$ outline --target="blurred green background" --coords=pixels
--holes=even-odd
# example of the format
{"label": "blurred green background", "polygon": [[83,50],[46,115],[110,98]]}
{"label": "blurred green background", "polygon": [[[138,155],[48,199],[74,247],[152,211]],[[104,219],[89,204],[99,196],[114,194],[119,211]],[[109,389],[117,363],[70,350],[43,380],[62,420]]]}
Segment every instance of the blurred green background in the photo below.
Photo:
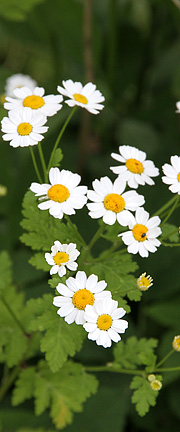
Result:
{"label": "blurred green background", "polygon": [[[93,180],[105,175],[116,179],[108,167],[115,164],[110,155],[111,151],[118,152],[118,145],[131,145],[145,151],[159,169],[174,154],[180,155],[180,117],[175,112],[175,104],[180,98],[180,11],[171,0],[25,0],[0,0],[0,94],[4,94],[5,80],[13,74],[20,73],[29,75],[45,88],[47,94],[57,94],[57,85],[61,85],[63,79],[85,82],[93,81],[105,97],[105,108],[97,117],[81,110],[77,111],[63,137],[62,146],[64,157],[62,167],[81,174],[83,183],[90,187]],[[66,428],[65,432],[110,430],[114,432],[141,431],[179,432],[180,410],[179,373],[165,376],[163,388],[159,394],[157,406],[144,418],[139,418],[130,402],[129,378],[122,376],[112,377],[105,374],[100,376],[100,391],[86,403],[84,413],[75,415],[74,424]],[[131,303],[132,313],[129,317],[130,325],[127,337],[134,334],[139,337],[154,337],[160,340],[158,355],[162,356],[170,350],[173,336],[180,332],[180,302],[179,249],[159,248],[156,254],[152,254],[148,259],[136,258],[140,268],[137,277],[145,271],[153,277],[154,285],[143,297],[140,304]],[[37,181],[28,148],[14,149],[1,139],[0,150],[0,184],[7,186],[8,194],[0,199],[0,248],[9,250],[14,264],[14,278],[20,290],[26,284],[27,297],[41,295],[48,287],[43,275],[32,268],[28,263],[30,252],[19,242],[22,198],[32,181]],[[24,431],[28,428],[38,428],[39,432],[53,428],[48,416],[34,417],[32,404],[28,403],[19,408],[10,408],[10,397],[7,397],[0,409],[0,426],[3,432]],[[145,209],[152,214],[173,196],[158,177],[154,187],[140,187],[138,192],[144,194],[146,201]],[[71,108],[65,106],[56,116],[48,119],[49,130],[42,143],[47,161],[59,131]],[[77,359],[86,362],[103,363],[110,360],[112,353],[87,343]],[[98,225],[87,217],[87,209],[74,216],[74,220],[87,240],[91,238]],[[177,352],[170,362],[179,365],[180,358]],[[179,226],[178,210],[171,221]],[[8,114],[1,105],[0,114],[2,118]]]}

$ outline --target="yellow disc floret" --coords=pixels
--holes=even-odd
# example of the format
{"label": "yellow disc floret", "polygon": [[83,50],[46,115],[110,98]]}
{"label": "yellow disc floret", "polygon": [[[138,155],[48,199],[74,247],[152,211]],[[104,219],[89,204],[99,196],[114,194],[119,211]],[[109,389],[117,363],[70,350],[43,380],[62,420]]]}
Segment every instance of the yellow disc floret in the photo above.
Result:
{"label": "yellow disc floret", "polygon": [[151,387],[154,391],[158,391],[162,388],[162,384],[161,381],[160,381],[156,379],[150,382]]}
{"label": "yellow disc floret", "polygon": [[26,107],[30,107],[32,109],[38,109],[42,107],[45,103],[43,98],[39,96],[35,95],[29,95],[31,96],[27,96],[23,101],[23,106]]}
{"label": "yellow disc floret", "polygon": [[67,200],[70,195],[70,193],[67,187],[63,185],[59,184],[57,184],[53,186],[48,190],[48,193],[47,193],[50,200],[61,203]]}
{"label": "yellow disc floret", "polygon": [[127,160],[125,164],[129,171],[135,174],[141,174],[145,171],[144,170],[143,164],[139,161],[135,159],[131,158]]}
{"label": "yellow disc floret", "polygon": [[87,98],[83,95],[81,94],[76,93],[74,94],[73,95],[73,96],[75,100],[76,101],[83,104],[87,104],[88,102]]}
{"label": "yellow disc floret", "polygon": [[28,123],[24,122],[20,124],[19,124],[17,128],[17,133],[18,131],[19,135],[24,136],[29,135],[32,131],[32,125]]}
{"label": "yellow disc floret", "polygon": [[138,288],[142,291],[145,291],[149,289],[153,284],[153,279],[150,275],[146,276],[146,272],[142,274],[137,280],[137,284]]}
{"label": "yellow disc floret", "polygon": [[111,327],[112,323],[112,319],[110,315],[106,314],[103,314],[99,316],[97,322],[97,327],[101,330],[107,330]]}
{"label": "yellow disc floret", "polygon": [[172,345],[175,351],[180,352],[180,335],[178,335],[174,337]]}
{"label": "yellow disc floret", "polygon": [[94,303],[94,296],[92,292],[84,288],[79,290],[74,293],[72,300],[73,305],[78,309],[83,310],[85,309],[86,305],[93,305]]}
{"label": "yellow disc floret", "polygon": [[133,235],[135,239],[136,240],[140,242],[141,242],[145,241],[147,237],[146,234],[148,230],[149,229],[145,226],[141,224],[138,224],[134,225],[134,226],[132,230]]}
{"label": "yellow disc floret", "polygon": [[180,171],[177,176],[177,179],[179,183],[180,181]]}
{"label": "yellow disc floret", "polygon": [[59,266],[64,263],[67,263],[69,259],[69,255],[67,253],[63,252],[57,252],[55,256],[53,257],[55,264],[59,265]]}
{"label": "yellow disc floret", "polygon": [[110,210],[116,213],[117,213],[121,212],[124,208],[125,206],[125,202],[124,198],[120,195],[115,193],[107,194],[104,200],[104,207],[108,210]]}

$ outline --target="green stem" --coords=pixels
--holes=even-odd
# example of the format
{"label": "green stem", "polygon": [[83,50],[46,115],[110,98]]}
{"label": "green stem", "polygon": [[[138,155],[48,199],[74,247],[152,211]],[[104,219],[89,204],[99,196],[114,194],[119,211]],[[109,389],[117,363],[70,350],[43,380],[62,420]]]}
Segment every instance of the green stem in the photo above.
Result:
{"label": "green stem", "polygon": [[176,366],[178,367],[163,368],[158,368],[153,371],[155,372],[169,372],[180,371],[180,366]]}
{"label": "green stem", "polygon": [[89,372],[108,372],[121,373],[135,375],[144,375],[145,373],[145,371],[143,370],[139,370],[123,369],[115,367],[107,366],[84,366],[85,370]]}
{"label": "green stem", "polygon": [[173,234],[178,233],[176,232],[180,229],[178,228],[177,228],[170,233],[166,234],[166,235],[161,237],[161,241],[172,236]]}
{"label": "green stem", "polygon": [[4,384],[2,383],[0,391],[0,401],[2,401],[5,395],[15,380],[18,375],[20,370],[20,366],[19,365],[14,368],[9,376],[4,380]]}
{"label": "green stem", "polygon": [[91,240],[88,246],[88,248],[90,251],[92,247],[95,243],[101,236],[101,235],[103,232],[105,228],[105,224],[103,223],[102,223]]}
{"label": "green stem", "polygon": [[167,353],[165,357],[163,357],[163,358],[156,366],[156,368],[160,368],[158,367],[165,362],[175,351],[173,348],[168,354]]}
{"label": "green stem", "polygon": [[56,149],[66,128],[75,111],[77,107],[78,106],[74,106],[74,107],[71,111],[62,128],[61,129],[54,146],[53,150],[52,150],[49,162],[47,171],[49,172],[49,171],[51,167],[52,160]]}
{"label": "green stem", "polygon": [[42,181],[38,168],[35,157],[33,149],[31,146],[29,146],[31,154],[34,167],[36,173],[38,178],[39,182],[42,183]]}
{"label": "green stem", "polygon": [[4,298],[1,295],[1,300],[4,305],[11,315],[18,326],[26,338],[27,336],[28,338],[28,335],[23,326],[16,316],[11,308]]}
{"label": "green stem", "polygon": [[44,157],[41,144],[39,141],[38,145],[38,149],[41,162],[44,175],[44,178],[46,184],[48,180],[48,178],[47,171]]}
{"label": "green stem", "polygon": [[79,239],[79,243],[80,241],[81,245],[87,248],[87,247],[86,243],[81,235],[78,230],[76,226],[76,225],[73,224],[69,216],[67,215],[65,215],[65,217],[67,221],[73,230],[73,232],[74,230],[76,235]]}
{"label": "green stem", "polygon": [[162,213],[170,207],[174,202],[175,200],[176,202],[176,196],[171,199],[163,206],[157,211],[153,214],[153,216],[157,215],[160,216],[161,214]]}
{"label": "green stem", "polygon": [[173,206],[171,208],[167,215],[161,224],[162,227],[167,221],[170,217],[174,211],[178,203],[180,196],[179,198],[179,194],[176,198],[176,199]]}

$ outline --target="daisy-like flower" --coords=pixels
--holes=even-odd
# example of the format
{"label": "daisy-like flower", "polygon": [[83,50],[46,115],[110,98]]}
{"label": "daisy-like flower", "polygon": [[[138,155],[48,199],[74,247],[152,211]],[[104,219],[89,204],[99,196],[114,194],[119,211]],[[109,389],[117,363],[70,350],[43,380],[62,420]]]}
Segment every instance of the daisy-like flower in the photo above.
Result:
{"label": "daisy-like flower", "polygon": [[159,175],[159,169],[155,167],[154,163],[150,160],[146,160],[146,152],[141,151],[134,147],[124,145],[119,147],[119,154],[113,153],[111,155],[114,159],[123,164],[124,165],[109,168],[122,179],[126,181],[130,188],[138,188],[139,185],[145,185],[146,183],[153,186],[154,182],[151,177],[155,177]]}
{"label": "daisy-like flower", "polygon": [[6,97],[6,102],[3,107],[8,110],[16,110],[23,107],[29,107],[34,111],[42,114],[46,116],[52,116],[56,114],[62,107],[61,103],[63,99],[61,95],[50,95],[44,96],[45,90],[41,87],[35,87],[34,91],[27,87],[23,87],[21,88],[17,88],[13,91],[16,98]]}
{"label": "daisy-like flower", "polygon": [[160,227],[158,226],[161,222],[160,217],[156,216],[149,218],[149,213],[140,207],[136,211],[135,216],[131,215],[131,220],[129,220],[129,228],[131,230],[118,235],[122,237],[123,242],[129,247],[127,249],[129,253],[135,254],[139,253],[141,257],[148,257],[150,252],[156,252],[157,248],[161,243],[157,238],[162,232]]}
{"label": "daisy-like flower", "polygon": [[169,190],[173,193],[178,193],[180,196],[180,157],[176,155],[175,156],[171,156],[170,161],[171,161],[171,165],[166,163],[162,167],[163,173],[166,175],[162,177],[162,181],[166,184],[170,185],[169,188]]}
{"label": "daisy-like flower", "polygon": [[85,323],[84,315],[85,313],[85,309],[87,305],[93,305],[96,300],[100,298],[101,303],[104,297],[108,297],[108,301],[110,301],[111,297],[110,291],[104,291],[107,285],[104,280],[98,282],[98,277],[92,273],[88,278],[84,271],[78,271],[75,277],[70,277],[66,280],[66,284],[59,283],[56,288],[61,295],[53,298],[53,304],[59,308],[57,312],[61,317],[64,317],[65,321],[69,324],[74,322],[79,325]]}
{"label": "daisy-like flower", "polygon": [[144,291],[148,290],[153,284],[153,279],[150,275],[146,276],[146,272],[142,273],[140,277],[137,280],[137,285],[139,289],[139,290]]}
{"label": "daisy-like flower", "polygon": [[80,254],[80,253],[76,248],[76,244],[72,243],[68,244],[62,244],[58,241],[55,241],[53,246],[51,248],[51,253],[45,253],[45,258],[48,264],[52,266],[50,271],[50,275],[56,274],[57,272],[60,277],[65,276],[66,272],[66,266],[69,270],[74,271],[77,269],[78,265],[75,261]]}
{"label": "daisy-like flower", "polygon": [[96,179],[93,184],[94,191],[88,191],[87,195],[90,200],[95,202],[87,204],[88,209],[90,210],[89,214],[91,218],[96,219],[102,217],[104,222],[109,225],[113,225],[117,221],[123,226],[128,226],[129,217],[131,214],[129,210],[134,211],[140,206],[144,204],[145,201],[143,196],[134,191],[130,191],[123,193],[127,183],[119,178],[115,180],[114,185],[108,177],[104,177],[99,180]]}
{"label": "daisy-like flower", "polygon": [[154,380],[150,382],[150,387],[151,385],[152,390],[157,391],[158,391],[162,388],[162,384],[160,380],[154,379],[156,380]]}
{"label": "daisy-like flower", "polygon": [[174,337],[172,345],[175,351],[180,352],[180,335],[178,335]]}
{"label": "daisy-like flower", "polygon": [[74,107],[76,105],[86,109],[87,110],[91,113],[94,114],[98,114],[100,110],[104,109],[104,105],[100,104],[106,99],[104,97],[99,90],[96,90],[96,85],[95,85],[90,82],[88,83],[84,86],[79,82],[74,82],[70,79],[62,82],[64,87],[58,86],[57,89],[59,93],[69,98],[69,99],[65,101],[70,107]]}
{"label": "daisy-like flower", "polygon": [[94,301],[94,305],[87,305],[85,311],[85,315],[84,315],[86,323],[83,326],[88,333],[88,339],[96,341],[97,345],[101,345],[105,348],[110,347],[113,341],[117,343],[121,340],[119,333],[124,333],[128,326],[128,321],[120,319],[127,313],[122,307],[118,309],[118,302],[108,297],[103,299]]}
{"label": "daisy-like flower", "polygon": [[64,214],[70,215],[75,214],[75,209],[81,209],[85,205],[87,201],[87,197],[85,195],[87,191],[87,186],[78,186],[81,180],[80,175],[71,172],[67,170],[60,171],[59,168],[55,167],[50,169],[49,174],[49,178],[50,184],[31,183],[30,190],[35,193],[36,196],[46,201],[39,204],[38,209],[45,210],[49,209],[49,213],[56,218],[62,219]]}
{"label": "daisy-like flower", "polygon": [[21,74],[15,74],[7,78],[5,86],[5,95],[9,97],[14,97],[14,91],[16,88],[27,87],[31,90],[33,91],[36,86],[37,86],[37,82],[28,75],[26,75],[19,73]]}
{"label": "daisy-like flower", "polygon": [[25,109],[20,109],[16,111],[11,111],[8,113],[8,117],[4,117],[1,122],[1,130],[5,133],[2,137],[4,141],[10,141],[10,146],[15,147],[24,147],[36,145],[40,141],[44,138],[43,133],[47,132],[48,127],[43,125],[46,123],[47,119],[45,116],[38,113],[34,113],[30,108],[23,108]]}

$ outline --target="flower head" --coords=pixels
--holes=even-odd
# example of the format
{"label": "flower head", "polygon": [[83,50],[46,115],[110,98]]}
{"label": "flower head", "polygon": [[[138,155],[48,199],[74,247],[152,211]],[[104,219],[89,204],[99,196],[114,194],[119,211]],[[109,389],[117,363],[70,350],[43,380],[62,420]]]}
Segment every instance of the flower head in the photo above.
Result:
{"label": "flower head", "polygon": [[137,254],[138,253],[143,257],[148,257],[149,252],[156,252],[157,248],[161,244],[157,237],[162,233],[161,229],[157,226],[161,223],[160,217],[156,216],[149,218],[149,213],[144,210],[143,208],[139,207],[136,211],[135,216],[131,215],[131,219],[128,224],[130,229],[131,230],[118,235],[122,237],[123,242],[129,247],[127,249],[129,253]]}
{"label": "flower head", "polygon": [[152,390],[157,391],[158,391],[162,388],[162,384],[160,380],[155,379],[150,382],[150,387],[151,385]]}
{"label": "flower head", "polygon": [[4,117],[1,122],[1,129],[5,134],[1,137],[6,141],[10,141],[10,146],[15,147],[24,147],[36,145],[40,141],[44,138],[43,133],[47,132],[48,127],[43,125],[46,123],[47,119],[46,117],[38,113],[34,113],[30,108],[23,108],[25,109],[20,109],[16,111],[11,111],[8,113],[8,117]]}
{"label": "flower head", "polygon": [[146,272],[144,273],[142,273],[140,277],[137,280],[137,285],[139,289],[139,290],[144,291],[148,290],[153,284],[153,279],[150,275],[146,276]]}
{"label": "flower head", "polygon": [[145,185],[146,183],[153,186],[154,182],[151,177],[155,177],[159,175],[159,170],[155,167],[153,162],[149,160],[146,160],[146,152],[141,151],[134,147],[124,145],[119,147],[119,154],[113,153],[111,155],[114,159],[123,164],[119,166],[115,167],[110,167],[110,169],[122,179],[126,181],[130,188],[136,188],[140,185]]}
{"label": "flower head", "polygon": [[76,248],[76,244],[71,243],[69,244],[62,244],[58,241],[55,241],[53,246],[51,248],[51,253],[45,253],[45,258],[48,264],[52,266],[50,272],[51,275],[58,273],[60,277],[64,276],[66,273],[66,266],[69,270],[74,271],[77,269],[78,265],[75,261],[80,254],[80,253]]}
{"label": "flower head", "polygon": [[5,88],[5,95],[9,97],[14,97],[14,91],[16,88],[27,87],[31,90],[33,91],[36,86],[37,86],[37,82],[29,76],[19,73],[21,74],[15,74],[7,78]]}
{"label": "flower head", "polygon": [[89,213],[90,217],[97,219],[98,218],[103,217],[103,221],[107,224],[112,225],[117,221],[123,226],[128,226],[129,217],[131,214],[129,210],[134,211],[140,206],[144,204],[145,201],[143,196],[138,194],[134,191],[130,191],[123,193],[127,183],[119,178],[115,180],[114,185],[108,177],[104,177],[99,180],[96,179],[93,183],[94,191],[88,191],[87,195],[90,200],[95,202],[87,204],[87,206],[90,211]]}
{"label": "flower head", "polygon": [[65,101],[70,107],[74,107],[76,105],[86,109],[87,110],[91,113],[94,114],[98,114],[100,110],[102,110],[104,106],[104,105],[100,104],[106,99],[104,97],[99,90],[96,90],[96,85],[92,84],[91,82],[87,83],[83,88],[83,85],[79,82],[74,82],[70,79],[62,82],[64,87],[58,86],[57,89],[59,93],[69,98],[69,99]]}
{"label": "flower head", "polygon": [[105,348],[110,347],[113,341],[118,343],[121,339],[119,333],[124,333],[128,326],[128,321],[120,319],[127,313],[122,307],[118,309],[118,302],[109,297],[100,300],[96,300],[93,305],[87,305],[85,311],[84,317],[86,322],[83,326],[88,333],[88,339],[96,341],[97,345],[101,345]]}
{"label": "flower head", "polygon": [[87,201],[87,197],[85,195],[87,191],[87,186],[78,186],[81,179],[80,175],[71,172],[67,170],[60,171],[59,168],[55,167],[50,169],[49,174],[49,178],[50,184],[46,184],[32,183],[30,189],[38,198],[46,200],[38,205],[38,209],[44,210],[49,209],[49,213],[56,218],[61,219],[64,214],[70,215],[75,214],[75,209],[81,209],[85,205]]}
{"label": "flower head", "polygon": [[57,312],[61,317],[64,317],[65,321],[69,324],[75,322],[77,325],[86,323],[84,317],[86,305],[93,305],[98,298],[102,299],[107,296],[109,300],[111,297],[111,293],[108,291],[104,291],[107,285],[104,280],[98,282],[98,277],[92,273],[88,278],[84,271],[78,271],[75,277],[70,277],[66,280],[66,284],[59,283],[55,289],[62,295],[54,297],[53,304],[59,308]]}
{"label": "flower head", "polygon": [[63,99],[61,95],[52,95],[44,96],[45,90],[41,87],[36,87],[33,91],[27,87],[23,87],[21,88],[17,88],[13,91],[16,98],[6,97],[6,102],[3,107],[8,110],[16,110],[20,108],[24,108],[28,107],[34,112],[43,114],[45,116],[52,116],[56,114],[62,107],[61,103]]}
{"label": "flower head", "polygon": [[180,335],[176,335],[178,336],[175,336],[173,340],[172,345],[175,351],[180,352]]}
{"label": "flower head", "polygon": [[170,185],[169,188],[169,189],[172,193],[176,193],[180,194],[180,157],[176,155],[175,156],[171,156],[170,161],[171,161],[171,165],[166,163],[162,167],[163,173],[166,175],[162,177],[162,181],[166,184]]}

